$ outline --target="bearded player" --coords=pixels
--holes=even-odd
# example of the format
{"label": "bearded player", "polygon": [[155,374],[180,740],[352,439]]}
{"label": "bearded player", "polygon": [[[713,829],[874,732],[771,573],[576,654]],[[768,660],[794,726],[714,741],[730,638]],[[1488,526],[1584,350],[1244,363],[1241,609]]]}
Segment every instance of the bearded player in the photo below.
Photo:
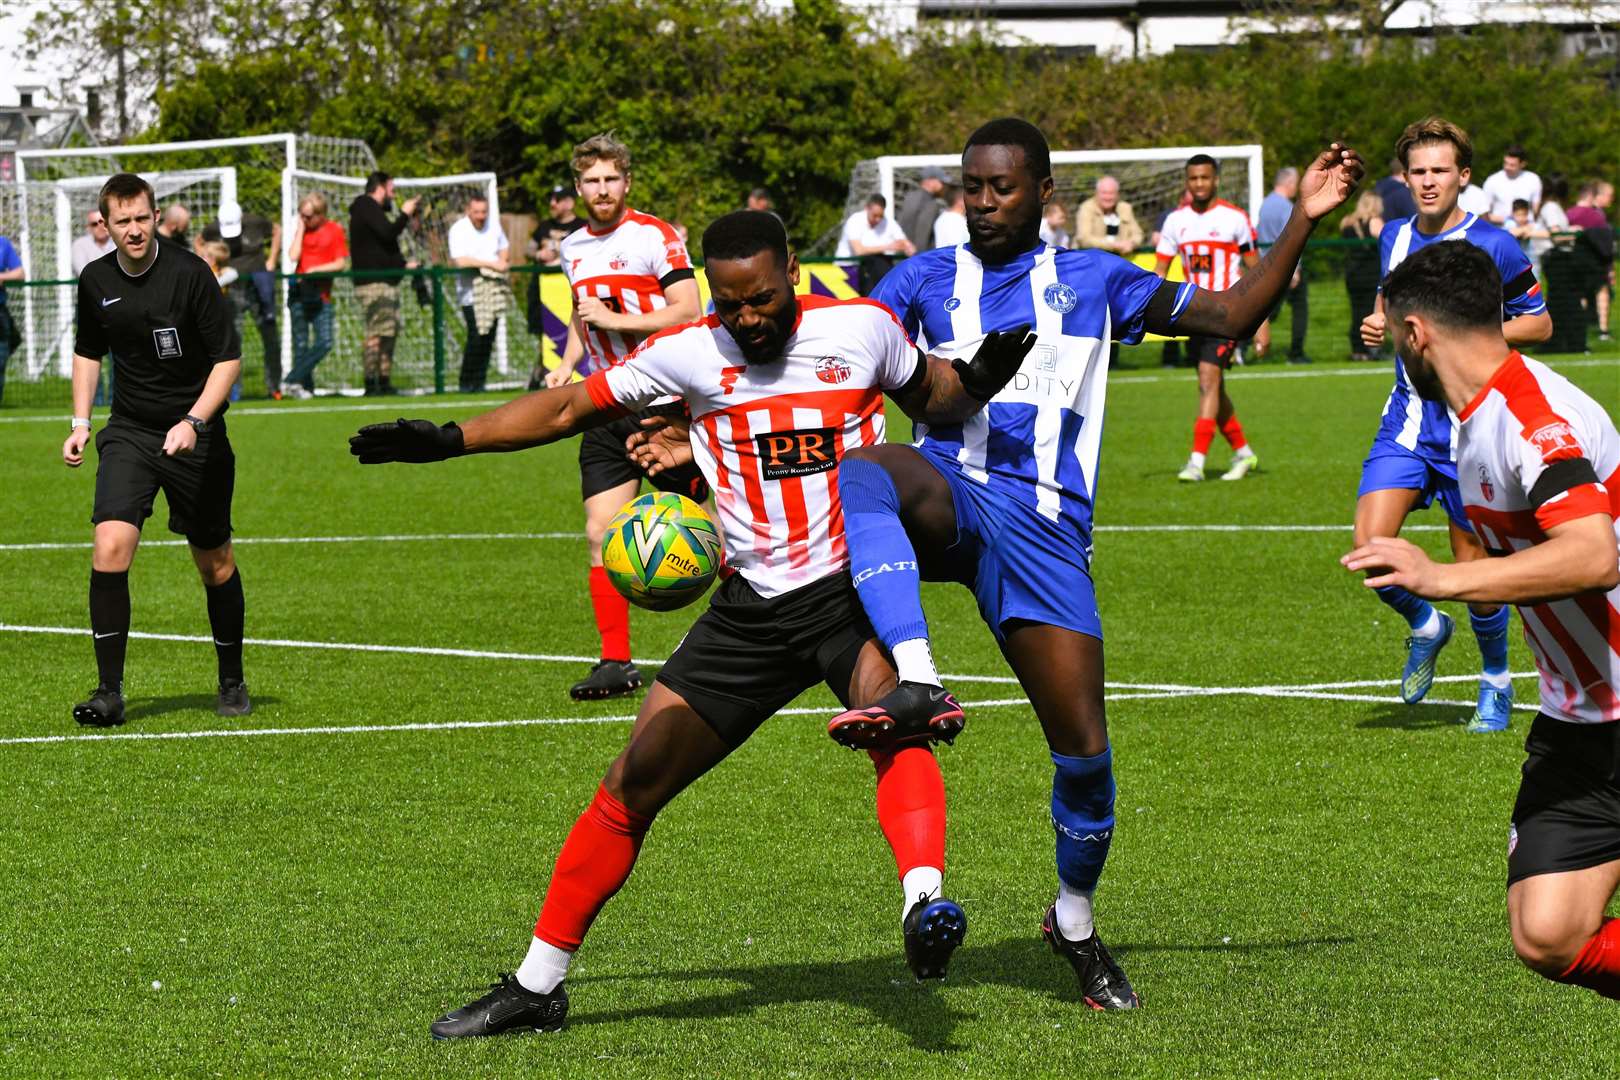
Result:
{"label": "bearded player", "polygon": [[[650,338],[621,364],[594,373],[583,382],[535,392],[461,425],[406,421],[363,428],[350,444],[363,463],[438,460],[467,453],[514,451],[601,426],[666,395],[683,397],[692,415],[690,450],[714,490],[731,573],[659,674],[639,712],[630,739],[561,849],[525,961],[490,992],[432,1024],[434,1037],[452,1038],[561,1027],[569,1003],[561,982],[594,917],[627,879],[652,819],[669,801],[744,742],[762,723],[811,685],[823,681],[847,706],[874,703],[895,686],[894,669],[877,641],[850,584],[835,469],[843,453],[882,442],[885,390],[914,418],[935,424],[959,423],[980,409],[1015,373],[1033,341],[1022,330],[984,338],[971,360],[925,357],[886,309],[869,301],[794,296],[799,270],[780,221],[767,212],[739,211],[716,220],[702,238],[716,314]],[[902,926],[908,963],[919,978],[938,978],[967,928],[961,907],[941,895],[945,811],[943,782],[927,743],[961,730],[961,710],[937,687],[944,702],[920,726],[888,731],[887,747],[876,752],[878,818],[895,856],[904,895]]]}
{"label": "bearded player", "polygon": [[[1380,234],[1381,277],[1388,275],[1410,255],[1436,242],[1463,241],[1487,251],[1495,261],[1500,276],[1503,335],[1510,345],[1525,345],[1547,340],[1553,327],[1530,261],[1510,234],[1459,208],[1458,197],[1469,180],[1473,146],[1465,130],[1442,118],[1430,117],[1407,126],[1396,145],[1396,155],[1403,164],[1419,212],[1404,222],[1390,222]],[[1355,514],[1355,539],[1359,546],[1375,536],[1395,537],[1408,514],[1438,499],[1448,513],[1450,546],[1456,560],[1474,560],[1487,557],[1463,509],[1459,493],[1454,426],[1444,401],[1424,401],[1414,391],[1397,354],[1394,385],[1363,468]],[[1509,727],[1513,691],[1508,671],[1508,606],[1484,602],[1469,603],[1470,622],[1483,661],[1476,708],[1468,723],[1469,732],[1493,732]],[[1454,621],[1422,597],[1392,583],[1375,590],[1379,599],[1402,617],[1410,628],[1400,693],[1407,703],[1420,702],[1432,684],[1438,656],[1453,635]],[[1380,348],[1386,328],[1382,294],[1361,329],[1364,344]]]}
{"label": "bearded player", "polygon": [[1411,255],[1385,280],[1384,309],[1408,385],[1422,400],[1446,406],[1456,417],[1459,496],[1478,538],[1493,557],[1436,565],[1420,548],[1399,539],[1378,535],[1343,558],[1346,568],[1368,573],[1367,587],[1396,586],[1430,599],[1516,605],[1540,676],[1540,713],[1532,723],[1509,833],[1507,906],[1514,949],[1527,966],[1553,981],[1578,985],[1620,1001],[1620,921],[1605,915],[1620,882],[1620,528],[1620,436],[1604,407],[1543,364],[1520,355],[1505,337],[1500,300],[1502,281],[1491,253],[1473,244],[1437,244]]}
{"label": "bearded player", "polygon": [[[1259,261],[1255,232],[1247,214],[1237,206],[1217,197],[1219,179],[1218,162],[1207,154],[1196,154],[1187,161],[1184,175],[1189,202],[1169,213],[1161,227],[1154,274],[1164,279],[1173,259],[1180,254],[1186,280],[1205,290],[1226,290]],[[1206,456],[1217,429],[1233,449],[1233,459],[1221,480],[1240,480],[1258,465],[1258,457],[1248,443],[1225,385],[1224,374],[1238,359],[1238,341],[1194,334],[1189,341],[1189,352],[1197,363],[1199,402],[1191,454],[1177,479],[1186,483],[1203,481]]]}
{"label": "bearded player", "polygon": [[[560,364],[546,376],[546,386],[555,388],[569,383],[582,360],[590,373],[616,365],[652,333],[696,319],[700,313],[700,292],[685,244],[667,222],[628,207],[632,164],[628,148],[610,135],[599,134],[575,146],[572,161],[578,193],[587,210],[587,226],[569,234],[560,245],[560,264],[570,283],[573,311]],[[585,431],[580,441],[579,460],[590,562],[589,593],[601,644],[600,661],[569,692],[575,700],[607,698],[635,692],[643,680],[631,660],[629,602],[611,586],[602,564],[602,541],[608,525],[625,503],[637,494],[644,474],[625,456],[625,438],[637,429],[636,417],[628,417]],[[708,488],[695,469],[675,470],[654,480],[656,486],[704,501]]]}
{"label": "bearded player", "polygon": [[1248,274],[1223,293],[1169,283],[1115,255],[1095,250],[1057,250],[1038,239],[1043,210],[1054,194],[1048,146],[1040,131],[1023,120],[1003,119],[984,124],[967,140],[962,169],[970,243],[923,253],[892,270],[874,293],[932,353],[969,356],[992,333],[1032,323],[1039,338],[1023,368],[983,411],[960,423],[920,425],[918,443],[851,450],[839,470],[851,573],[863,606],[898,667],[899,685],[875,707],[845,712],[830,723],[830,734],[848,746],[882,745],[884,723],[905,731],[917,725],[939,687],[919,594],[919,579],[958,581],[974,590],[981,613],[1028,696],[1047,740],[1054,766],[1050,808],[1056,837],[1057,899],[1044,918],[1043,934],[1076,970],[1086,1002],[1098,1009],[1134,1008],[1139,998],[1095,931],[1092,900],[1114,831],[1114,779],[1104,713],[1101,629],[1090,572],[1092,516],[1110,340],[1136,343],[1145,332],[1236,339],[1251,335],[1285,290],[1314,223],[1345,200],[1363,172],[1358,155],[1337,145],[1320,155],[1302,179],[1301,197],[1282,236]]}

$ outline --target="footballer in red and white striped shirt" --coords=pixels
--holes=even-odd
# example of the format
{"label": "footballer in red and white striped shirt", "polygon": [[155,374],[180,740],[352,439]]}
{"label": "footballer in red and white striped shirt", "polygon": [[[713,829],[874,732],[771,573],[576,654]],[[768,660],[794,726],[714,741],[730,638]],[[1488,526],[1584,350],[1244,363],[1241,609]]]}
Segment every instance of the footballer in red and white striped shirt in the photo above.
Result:
{"label": "footballer in red and white striped shirt", "polygon": [[511,979],[431,1025],[435,1037],[452,1038],[561,1026],[568,1006],[563,979],[595,916],[627,879],[652,819],[669,801],[739,746],[767,719],[810,686],[823,681],[848,707],[865,708],[915,686],[916,709],[895,718],[889,742],[875,745],[878,820],[894,854],[904,897],[902,927],[908,964],[919,978],[940,978],[967,925],[961,907],[942,894],[945,814],[943,780],[927,744],[961,730],[962,709],[943,687],[897,682],[892,661],[879,644],[848,576],[835,472],[844,451],[882,438],[882,394],[889,391],[913,417],[935,424],[962,423],[1009,382],[1036,342],[1027,330],[988,335],[971,360],[946,361],[918,351],[889,310],[873,302],[795,297],[798,269],[780,222],[767,212],[740,211],[720,217],[704,234],[704,248],[716,314],[654,336],[621,363],[574,383],[529,394],[459,426],[407,420],[364,428],[350,442],[363,463],[436,460],[461,453],[517,450],[562,439],[668,394],[685,398],[694,420],[688,445],[718,493],[732,568],[648,691],[629,739],[558,855],[528,954]]}
{"label": "footballer in red and white striped shirt", "polygon": [[[573,310],[561,363],[545,377],[547,387],[566,385],[581,365],[594,372],[617,364],[652,333],[696,319],[701,311],[700,290],[684,243],[666,222],[627,206],[632,183],[630,150],[610,135],[596,135],[576,146],[572,160],[579,197],[586,210],[586,227],[570,233],[560,245],[561,264],[572,290]],[[577,700],[608,698],[632,692],[641,686],[641,675],[631,660],[629,602],[610,584],[602,565],[602,536],[619,509],[639,492],[644,476],[624,455],[624,441],[638,426],[634,417],[583,433],[579,455],[589,557],[589,594],[600,643],[600,660],[569,692]],[[695,468],[654,480],[655,485],[702,501],[708,492]]]}
{"label": "footballer in red and white striped shirt", "polygon": [[1620,1000],[1620,922],[1604,914],[1620,882],[1620,533],[1620,434],[1603,406],[1553,370],[1510,349],[1503,334],[1500,275],[1490,254],[1470,243],[1440,243],[1425,247],[1393,270],[1384,285],[1385,319],[1414,390],[1425,400],[1444,402],[1457,416],[1459,486],[1469,517],[1490,557],[1439,565],[1405,540],[1376,537],[1344,558],[1347,569],[1369,571],[1368,587],[1400,586],[1428,599],[1515,604],[1539,670],[1541,708],[1530,729],[1508,840],[1508,913],[1515,950],[1526,965],[1544,976]]}
{"label": "footballer in red and white striped shirt", "polygon": [[[1189,202],[1170,213],[1162,225],[1155,272],[1163,278],[1179,253],[1187,280],[1206,290],[1219,291],[1231,288],[1242,275],[1243,268],[1258,262],[1255,232],[1245,211],[1217,197],[1218,163],[1206,153],[1192,156],[1184,167]],[[1224,383],[1224,371],[1239,359],[1237,341],[1195,336],[1189,340],[1189,351],[1198,364],[1199,403],[1190,458],[1177,477],[1184,482],[1203,481],[1206,456],[1218,429],[1233,449],[1232,461],[1222,480],[1240,480],[1258,465],[1258,457],[1248,443]]]}

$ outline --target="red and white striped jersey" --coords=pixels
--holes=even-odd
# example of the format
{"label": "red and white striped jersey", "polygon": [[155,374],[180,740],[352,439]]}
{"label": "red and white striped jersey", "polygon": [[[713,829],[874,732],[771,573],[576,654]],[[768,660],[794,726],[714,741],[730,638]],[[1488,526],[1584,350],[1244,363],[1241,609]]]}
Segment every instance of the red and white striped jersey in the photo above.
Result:
{"label": "red and white striped jersey", "polygon": [[[1479,394],[1458,415],[1458,481],[1467,514],[1485,548],[1494,555],[1508,555],[1546,540],[1548,528],[1596,513],[1620,519],[1620,436],[1604,408],[1558,373],[1514,351]],[[1588,593],[1555,602],[1517,606],[1539,671],[1542,711],[1572,723],[1620,721],[1620,586],[1604,594]],[[1616,529],[1616,559],[1620,561],[1620,526]]]}
{"label": "red and white striped jersey", "polygon": [[1203,289],[1222,290],[1230,288],[1242,275],[1242,255],[1255,249],[1257,240],[1248,216],[1241,208],[1223,200],[1215,200],[1202,214],[1189,204],[1172,211],[1165,219],[1157,249],[1157,255],[1168,257],[1181,256],[1186,279]]}
{"label": "red and white striped jersey", "polygon": [[798,297],[799,318],[779,360],[748,364],[717,316],[654,334],[621,364],[592,374],[584,384],[598,410],[638,409],[667,394],[684,398],[692,415],[691,442],[695,459],[713,491],[726,544],[727,560],[764,597],[776,596],[846,569],[848,562],[836,468],[845,450],[884,441],[883,392],[901,388],[923,375],[925,359],[886,307],[865,299],[841,300],[808,295]]}
{"label": "red and white striped jersey", "polygon": [[[588,225],[569,234],[559,245],[561,264],[576,300],[585,297],[599,297],[618,313],[643,314],[666,307],[665,289],[678,281],[695,276],[686,246],[669,224],[653,216],[628,208],[618,226],[600,233]],[[621,332],[611,332],[583,326],[583,336],[592,372],[619,363],[640,343],[641,337]]]}

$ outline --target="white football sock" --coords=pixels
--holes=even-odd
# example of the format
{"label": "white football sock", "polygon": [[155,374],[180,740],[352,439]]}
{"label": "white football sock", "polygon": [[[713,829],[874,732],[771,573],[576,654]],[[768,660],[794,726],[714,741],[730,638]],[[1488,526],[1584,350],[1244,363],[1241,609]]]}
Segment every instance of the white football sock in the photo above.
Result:
{"label": "white football sock", "polygon": [[1504,690],[1511,687],[1512,681],[1510,672],[1504,671],[1500,673],[1482,672],[1481,680],[1498,690]]}
{"label": "white football sock", "polygon": [[536,937],[531,940],[527,954],[516,973],[516,979],[524,988],[534,993],[549,994],[561,983],[566,975],[573,953],[553,946]]}
{"label": "white football sock", "polygon": [[937,686],[941,685],[933,660],[929,643],[926,638],[916,638],[897,643],[891,651],[896,665],[899,680],[923,683]]}
{"label": "white football sock", "polygon": [[1202,470],[1205,465],[1206,455],[1202,453],[1192,452],[1189,458],[1189,464],[1198,469]]}
{"label": "white football sock", "polygon": [[1074,889],[1060,880],[1056,908],[1056,920],[1059,931],[1064,938],[1071,941],[1080,941],[1090,937],[1094,931],[1092,898],[1095,891],[1082,891]]}
{"label": "white football sock", "polygon": [[942,871],[938,868],[923,866],[911,869],[902,877],[902,888],[904,899],[901,915],[902,921],[919,898],[926,896],[930,899],[937,898],[942,888]]}
{"label": "white football sock", "polygon": [[1412,632],[1415,637],[1427,639],[1435,638],[1441,633],[1442,624],[1439,612],[1431,606],[1430,614],[1427,619],[1421,626],[1414,628]]}

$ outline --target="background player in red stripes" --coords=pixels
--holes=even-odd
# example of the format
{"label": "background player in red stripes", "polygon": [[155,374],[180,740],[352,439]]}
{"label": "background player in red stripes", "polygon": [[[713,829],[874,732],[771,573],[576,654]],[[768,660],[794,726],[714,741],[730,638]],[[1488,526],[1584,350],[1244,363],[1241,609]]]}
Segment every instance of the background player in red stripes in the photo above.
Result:
{"label": "background player in red stripes", "polygon": [[[700,293],[686,246],[669,223],[629,207],[627,200],[632,184],[630,151],[610,134],[598,134],[575,146],[572,162],[578,193],[587,211],[587,227],[570,232],[560,244],[561,267],[570,282],[573,310],[561,363],[545,377],[548,388],[569,383],[583,360],[587,375],[618,364],[642,341],[655,332],[697,319],[701,309]],[[601,642],[600,661],[569,692],[575,700],[605,698],[631,693],[641,686],[641,675],[631,661],[629,602],[612,587],[602,566],[602,539],[611,519],[639,490],[644,474],[625,456],[625,439],[638,427],[636,417],[628,417],[582,434],[579,458],[590,562],[589,593]],[[654,480],[656,486],[704,501],[708,488],[695,469],[674,470]]]}
{"label": "background player in red stripes", "polygon": [[[1206,290],[1220,291],[1232,288],[1244,271],[1259,261],[1255,232],[1246,213],[1232,203],[1216,198],[1219,178],[1217,161],[1207,154],[1197,154],[1188,160],[1185,170],[1189,203],[1170,213],[1161,229],[1155,272],[1164,278],[1173,259],[1180,254],[1187,280]],[[1240,480],[1258,464],[1258,458],[1248,443],[1224,384],[1224,371],[1239,359],[1237,341],[1195,335],[1189,339],[1189,350],[1198,365],[1199,402],[1192,452],[1178,479],[1185,482],[1203,481],[1206,454],[1218,429],[1232,447],[1235,456],[1221,480]]]}

